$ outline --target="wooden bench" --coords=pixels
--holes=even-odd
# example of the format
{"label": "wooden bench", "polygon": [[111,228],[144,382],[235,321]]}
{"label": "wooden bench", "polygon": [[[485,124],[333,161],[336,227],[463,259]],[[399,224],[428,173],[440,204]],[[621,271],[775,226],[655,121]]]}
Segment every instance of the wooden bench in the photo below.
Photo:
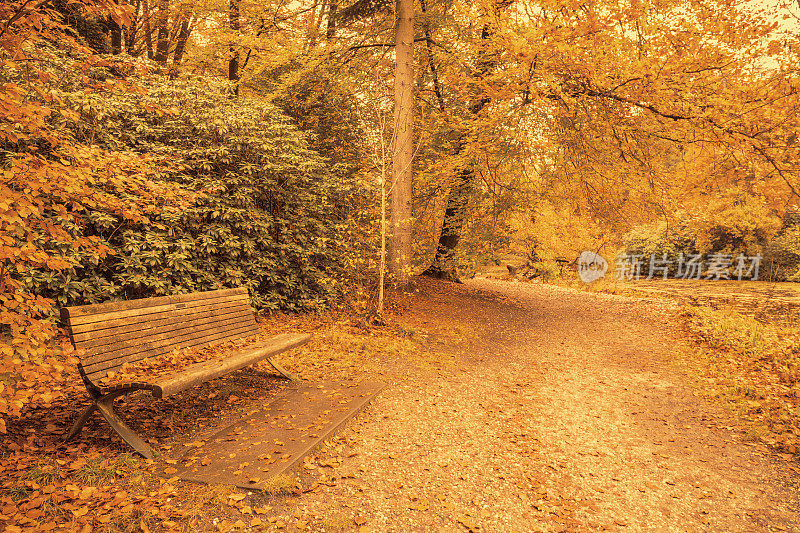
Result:
{"label": "wooden bench", "polygon": [[65,308],[61,308],[61,318],[66,325],[74,347],[82,351],[78,368],[92,402],[77,420],[67,435],[67,440],[77,435],[94,411],[98,410],[120,437],[145,458],[153,458],[153,451],[114,411],[113,402],[116,398],[141,390],[150,391],[154,398],[163,398],[265,359],[285,378],[294,379],[269,358],[275,355],[304,344],[312,337],[307,334],[282,334],[254,345],[224,353],[223,357],[200,363],[193,363],[175,372],[135,381],[104,385],[102,381],[121,371],[123,380],[129,364],[192,347],[202,347],[245,338],[259,333],[246,287]]}

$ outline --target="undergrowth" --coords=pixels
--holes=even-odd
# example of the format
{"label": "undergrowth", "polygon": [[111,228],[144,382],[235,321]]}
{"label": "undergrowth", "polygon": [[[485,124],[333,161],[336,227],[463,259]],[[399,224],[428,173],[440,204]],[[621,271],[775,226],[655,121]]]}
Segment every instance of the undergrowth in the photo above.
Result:
{"label": "undergrowth", "polygon": [[800,332],[797,328],[771,321],[760,321],[731,309],[704,306],[686,305],[684,315],[689,331],[703,342],[692,363],[704,382],[704,392],[727,403],[748,425],[747,435],[750,440],[760,440],[792,453],[800,453]]}

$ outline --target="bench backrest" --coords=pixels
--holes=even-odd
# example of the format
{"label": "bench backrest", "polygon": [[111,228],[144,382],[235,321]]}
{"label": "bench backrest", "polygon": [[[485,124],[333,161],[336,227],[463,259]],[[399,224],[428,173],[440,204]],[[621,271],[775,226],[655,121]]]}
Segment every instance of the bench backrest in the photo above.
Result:
{"label": "bench backrest", "polygon": [[81,361],[85,374],[94,382],[124,364],[138,361],[148,357],[161,355],[179,349],[212,344],[256,334],[258,330],[246,288],[237,288],[74,307],[61,308],[61,317],[67,326],[74,346],[84,351]]}

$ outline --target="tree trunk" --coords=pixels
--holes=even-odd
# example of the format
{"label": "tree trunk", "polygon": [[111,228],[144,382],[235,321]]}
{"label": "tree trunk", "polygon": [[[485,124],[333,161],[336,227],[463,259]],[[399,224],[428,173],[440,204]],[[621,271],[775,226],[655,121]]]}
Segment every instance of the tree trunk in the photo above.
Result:
{"label": "tree trunk", "polygon": [[152,12],[151,12],[148,0],[142,0],[143,3],[144,28],[146,47],[148,59],[152,60],[154,57],[152,39],[152,28],[150,23],[151,21]]}
{"label": "tree trunk", "polygon": [[[235,82],[234,89],[234,94],[238,95],[239,89],[238,82],[240,78],[239,67],[239,52],[234,42],[230,44],[230,50],[231,56],[229,60],[228,71],[228,80]],[[239,0],[230,0],[229,9],[230,29],[238,34],[240,27],[240,13]]]}
{"label": "tree trunk", "polygon": [[[423,275],[454,281],[459,281],[455,266],[453,262],[453,257],[461,236],[470,196],[473,190],[475,175],[475,167],[469,163],[457,171],[454,181],[448,194],[444,218],[435,256],[430,266],[424,271]],[[475,118],[485,106],[489,103],[490,99],[484,97],[470,104],[470,112]],[[459,156],[466,147],[465,140],[461,138],[454,155]]]}
{"label": "tree trunk", "polygon": [[[476,172],[473,164],[467,163],[467,166],[458,169],[448,195],[444,218],[435,256],[430,266],[424,271],[423,275],[454,281],[459,281],[453,258],[462,233],[464,221],[466,217],[469,197],[473,189]],[[479,78],[485,77],[495,65],[495,59],[487,54],[486,46],[491,33],[489,25],[485,24],[480,35],[484,43],[484,48],[480,51],[477,62],[478,70],[477,74]],[[469,110],[471,115],[476,118],[490,101],[489,97],[483,96],[470,103]],[[457,146],[455,156],[460,155],[466,147],[465,140],[462,136]],[[435,90],[442,106],[443,100],[439,89],[435,85]],[[430,41],[429,27],[426,27],[426,40]],[[436,81],[436,70],[431,70]]]}
{"label": "tree trunk", "polygon": [[389,269],[395,280],[401,286],[408,285],[411,261],[413,125],[413,86],[414,82],[413,69],[414,14],[413,7],[413,0],[396,0],[396,35],[395,44],[396,58],[395,81],[394,144],[392,154],[393,160],[392,164],[393,180],[391,191],[391,231]]}
{"label": "tree trunk", "polygon": [[169,47],[169,30],[168,26],[169,4],[169,0],[159,0],[158,26],[157,41],[157,45],[154,60],[160,63],[166,63],[168,57]]}
{"label": "tree trunk", "polygon": [[122,51],[122,29],[113,18],[109,17],[109,22],[111,42],[111,53],[114,55],[119,55]]}
{"label": "tree trunk", "polygon": [[130,24],[128,26],[124,31],[125,50],[129,55],[134,56],[139,55],[135,49],[135,44],[141,6],[141,0],[136,0]]}
{"label": "tree trunk", "polygon": [[459,281],[453,261],[453,257],[461,236],[466,213],[466,209],[473,187],[475,174],[473,166],[468,166],[459,171],[448,195],[444,218],[435,256],[431,266],[424,271],[423,275],[454,281]]}
{"label": "tree trunk", "polygon": [[176,65],[181,62],[191,30],[192,15],[190,13],[183,21],[181,25],[176,44],[173,61]]}
{"label": "tree trunk", "polygon": [[328,12],[326,34],[326,39],[330,41],[335,37],[336,29],[336,15],[338,8],[338,0],[330,0],[328,8]]}
{"label": "tree trunk", "polygon": [[431,72],[434,88],[434,92],[436,96],[440,111],[444,113],[446,109],[438,73],[434,58],[430,25],[430,18],[428,13],[426,0],[420,0],[422,12],[424,14],[423,27],[426,45],[426,52],[429,68]]}

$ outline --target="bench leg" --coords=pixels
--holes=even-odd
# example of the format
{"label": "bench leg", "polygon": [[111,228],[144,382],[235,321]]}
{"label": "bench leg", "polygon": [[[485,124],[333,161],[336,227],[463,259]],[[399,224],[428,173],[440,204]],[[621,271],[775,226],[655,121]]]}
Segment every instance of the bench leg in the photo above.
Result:
{"label": "bench leg", "polygon": [[81,430],[97,407],[94,402],[87,407],[81,415],[75,422],[70,430],[63,440],[67,441],[70,440],[76,436]]}
{"label": "bench leg", "polygon": [[266,361],[270,363],[273,368],[281,375],[285,378],[291,381],[300,381],[298,377],[293,376],[286,371],[280,366],[276,363],[271,360],[271,358],[267,358]]}
{"label": "bench leg", "polygon": [[96,407],[118,435],[137,452],[142,455],[145,459],[153,459],[153,452],[149,445],[127,426],[124,422],[115,412],[113,408],[114,397],[111,398],[101,398],[96,401]]}

